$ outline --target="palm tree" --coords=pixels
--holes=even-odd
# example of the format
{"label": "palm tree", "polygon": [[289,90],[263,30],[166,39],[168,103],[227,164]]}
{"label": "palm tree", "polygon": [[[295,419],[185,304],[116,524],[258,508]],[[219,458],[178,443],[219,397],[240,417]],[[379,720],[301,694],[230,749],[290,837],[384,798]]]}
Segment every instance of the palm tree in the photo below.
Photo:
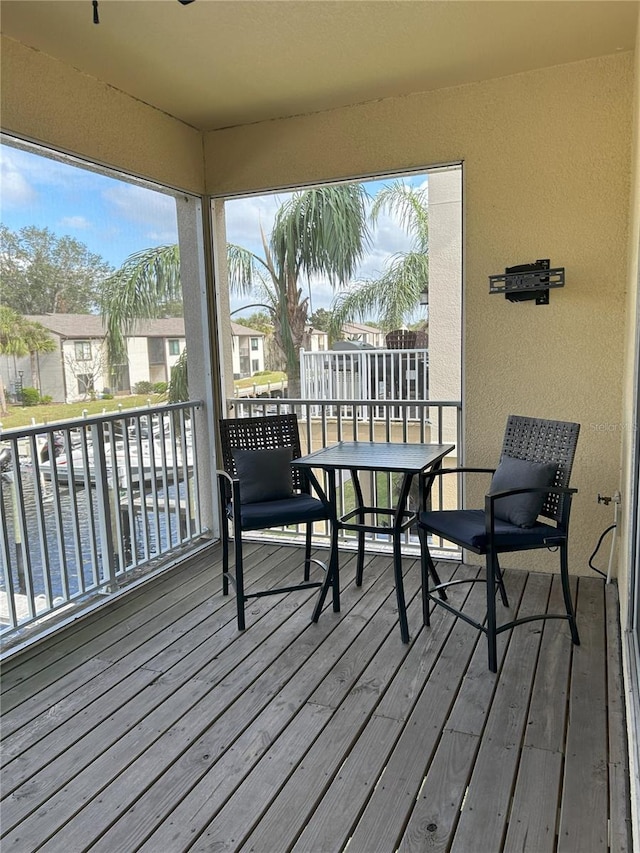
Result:
{"label": "palm tree", "polygon": [[177,245],[166,245],[145,250],[133,254],[127,258],[121,268],[105,281],[101,295],[100,310],[105,323],[108,359],[112,375],[127,363],[126,337],[131,333],[136,322],[141,319],[155,319],[166,315],[165,308],[182,301],[179,250]]}
{"label": "palm tree", "polygon": [[426,190],[417,190],[397,180],[389,186],[382,189],[375,197],[370,216],[373,224],[377,222],[381,212],[385,211],[397,216],[401,225],[414,240],[410,251],[394,255],[381,277],[354,283],[353,287],[338,295],[334,301],[331,311],[331,333],[337,337],[345,322],[357,319],[365,320],[372,316],[377,316],[380,327],[387,331],[400,328],[411,313],[421,301],[421,296],[428,291],[429,272],[428,267],[428,249],[429,241],[427,195]]}
{"label": "palm tree", "polygon": [[299,397],[299,354],[308,317],[309,298],[304,296],[300,282],[301,276],[324,275],[332,286],[344,285],[354,273],[370,239],[366,221],[366,192],[360,183],[309,189],[296,193],[278,210],[269,241],[261,229],[264,258],[239,246],[230,245],[228,251],[230,288],[241,295],[256,291],[271,309],[274,323],[274,338],[284,357],[288,379],[289,396]]}
{"label": "palm tree", "polygon": [[[13,356],[17,358],[38,352],[50,352],[55,350],[56,346],[45,327],[38,323],[28,321],[11,308],[0,305],[0,354]],[[0,376],[0,413],[5,415],[7,410],[4,384]]]}
{"label": "palm tree", "polygon": [[[332,285],[345,284],[353,274],[369,241],[366,212],[366,192],[360,184],[346,184],[305,190],[296,193],[278,210],[269,240],[261,230],[264,257],[231,243],[227,247],[230,289],[240,295],[258,292],[262,301],[270,307],[274,323],[274,338],[285,359],[290,397],[299,396],[298,358],[308,314],[308,297],[304,296],[300,280],[303,276],[324,275]],[[126,363],[125,339],[137,319],[159,317],[163,305],[175,300],[180,289],[178,246],[166,246],[133,254],[108,282],[103,294],[101,311],[106,323],[109,358],[112,366]]]}

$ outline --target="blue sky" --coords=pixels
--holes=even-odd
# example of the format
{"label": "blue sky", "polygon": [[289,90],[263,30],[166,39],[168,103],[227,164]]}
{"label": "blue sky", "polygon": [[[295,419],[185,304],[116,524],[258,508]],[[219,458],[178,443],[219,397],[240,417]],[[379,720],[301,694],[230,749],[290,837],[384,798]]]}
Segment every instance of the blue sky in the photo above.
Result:
{"label": "blue sky", "polygon": [[[168,195],[6,145],[0,145],[0,221],[14,232],[27,225],[47,227],[59,237],[67,235],[78,240],[113,266],[118,268],[130,254],[155,246],[177,242],[177,225],[174,199]],[[227,239],[261,254],[260,225],[269,233],[275,212],[287,197],[286,193],[229,200],[226,205]],[[379,220],[374,242],[360,266],[358,278],[376,277],[392,255],[409,247],[408,237],[392,219],[384,215]],[[329,308],[334,294],[327,282],[314,280],[310,283],[312,309]],[[426,175],[414,175],[404,179],[414,186],[425,186]],[[386,181],[368,183],[368,190],[372,196]],[[242,301],[232,299],[232,309],[255,300],[249,298]]]}

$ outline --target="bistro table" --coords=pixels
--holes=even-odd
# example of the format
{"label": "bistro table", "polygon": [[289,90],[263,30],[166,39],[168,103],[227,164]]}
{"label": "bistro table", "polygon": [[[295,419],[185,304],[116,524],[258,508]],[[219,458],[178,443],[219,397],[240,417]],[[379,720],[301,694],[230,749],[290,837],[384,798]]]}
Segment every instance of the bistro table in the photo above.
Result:
{"label": "bistro table", "polygon": [[[404,643],[409,643],[409,636],[403,580],[401,555],[402,533],[417,521],[417,512],[406,508],[413,477],[417,474],[424,474],[441,468],[443,458],[456,447],[451,444],[406,444],[372,441],[341,441],[336,444],[324,448],[292,461],[293,466],[306,469],[318,489],[318,483],[311,469],[319,469],[326,472],[327,496],[331,509],[331,555],[326,578],[313,614],[313,621],[317,623],[330,586],[333,591],[333,608],[337,613],[340,608],[340,593],[338,547],[338,534],[341,529],[358,532],[358,555],[356,584],[361,586],[363,573],[365,532],[386,534],[393,539],[393,563],[401,636]],[[399,496],[395,508],[387,508],[365,505],[358,474],[359,470],[387,473],[395,472],[403,475]],[[336,474],[337,470],[349,470],[353,480],[356,504],[354,509],[339,517],[337,507]],[[429,498],[432,478],[420,477],[419,507],[424,509]]]}

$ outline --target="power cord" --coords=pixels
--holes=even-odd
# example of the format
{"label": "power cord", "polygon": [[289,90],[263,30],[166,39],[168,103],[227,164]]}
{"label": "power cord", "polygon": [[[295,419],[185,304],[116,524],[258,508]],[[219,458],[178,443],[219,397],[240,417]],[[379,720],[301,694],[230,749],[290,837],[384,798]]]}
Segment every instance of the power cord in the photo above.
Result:
{"label": "power cord", "polygon": [[[606,507],[609,503],[613,502],[614,506],[614,523],[605,529],[601,535],[595,548],[588,562],[590,568],[605,578],[608,585],[611,581],[612,570],[617,531],[618,513],[621,500],[620,492],[616,491],[611,498],[598,494],[598,503],[604,503]],[[613,530],[610,550],[608,568],[606,573],[593,565],[593,561],[606,535]]]}
{"label": "power cord", "polygon": [[588,561],[590,568],[599,574],[603,577],[608,578],[608,573],[601,570],[594,566],[592,562],[601,546],[602,543],[605,537],[610,531],[615,530],[617,526],[615,523],[606,528],[603,532],[600,537],[596,546]]}

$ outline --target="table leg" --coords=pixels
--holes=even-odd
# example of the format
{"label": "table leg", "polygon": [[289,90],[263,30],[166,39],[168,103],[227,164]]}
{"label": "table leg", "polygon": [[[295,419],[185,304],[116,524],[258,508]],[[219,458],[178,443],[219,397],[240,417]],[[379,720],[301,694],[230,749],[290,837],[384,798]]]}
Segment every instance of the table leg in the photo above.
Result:
{"label": "table leg", "polygon": [[409,633],[404,590],[402,566],[402,525],[413,475],[409,473],[404,475],[395,515],[393,527],[393,551],[394,571],[401,637],[403,643],[409,643]]}
{"label": "table leg", "polygon": [[324,604],[329,588],[332,587],[333,612],[340,612],[340,593],[338,539],[337,504],[335,471],[329,470],[327,474],[328,489],[329,493],[328,498],[331,509],[331,538],[329,564],[328,571],[312,616],[312,621],[317,623]]}
{"label": "table leg", "polygon": [[[365,532],[361,530],[358,534],[357,567],[356,572],[356,586],[362,586],[364,562]],[[356,508],[362,510],[364,503],[363,495],[357,469],[350,469],[356,501]],[[361,511],[358,516],[358,521],[361,525],[365,523],[364,513]]]}

